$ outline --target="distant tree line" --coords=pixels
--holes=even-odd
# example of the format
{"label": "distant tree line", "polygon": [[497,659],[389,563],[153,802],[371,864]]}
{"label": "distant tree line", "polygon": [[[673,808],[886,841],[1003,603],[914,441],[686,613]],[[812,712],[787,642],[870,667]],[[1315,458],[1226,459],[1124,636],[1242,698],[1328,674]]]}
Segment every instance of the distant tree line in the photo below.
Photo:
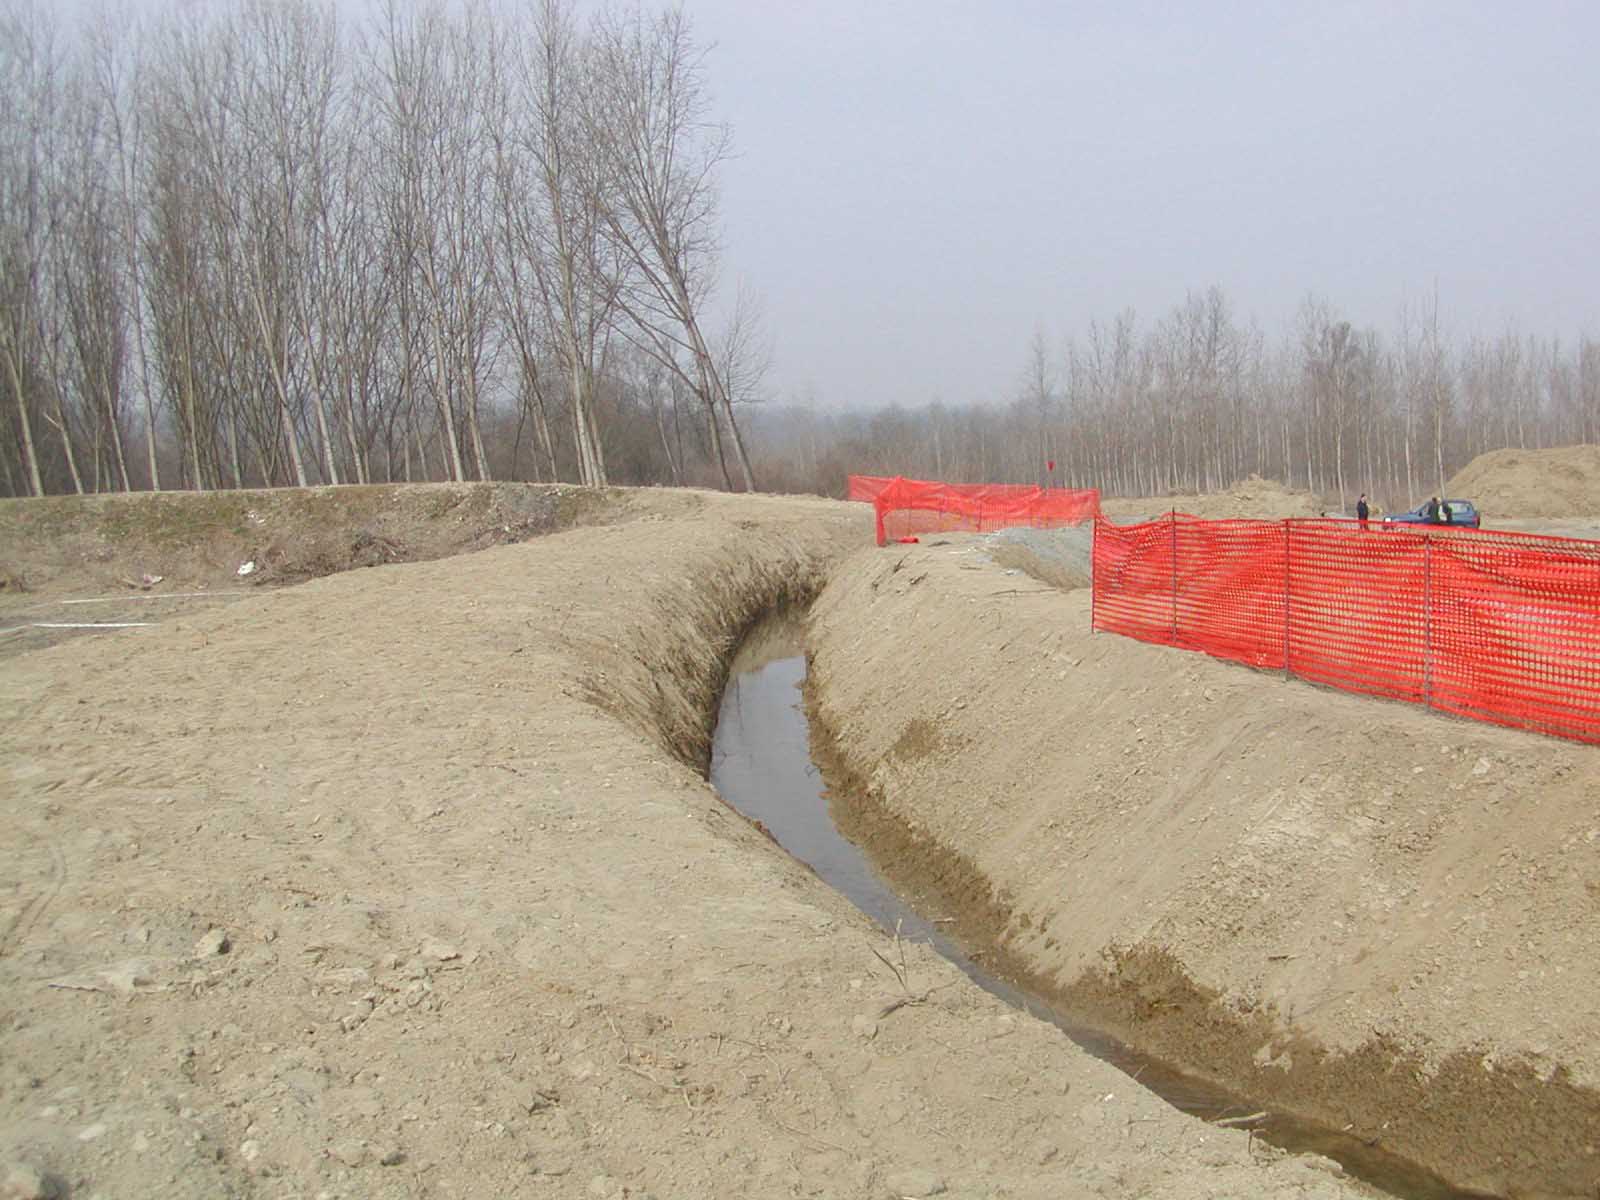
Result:
{"label": "distant tree line", "polygon": [[46,3],[0,4],[0,490],[3,494],[507,477],[603,484],[615,478],[755,486],[736,408],[759,383],[764,354],[750,307],[712,331],[706,324],[718,270],[717,178],[730,136],[710,115],[703,53],[681,11],[617,8],[582,18],[569,0],[517,4],[392,0],[352,25],[330,0],[218,0],[137,25],[104,13],[85,25],[64,26]]}
{"label": "distant tree line", "polygon": [[706,56],[680,10],[580,9],[576,0],[384,0],[351,20],[330,0],[217,0],[139,24],[111,14],[68,27],[44,0],[0,0],[0,494],[470,479],[701,485],[841,494],[848,472],[1099,487],[1109,495],[1214,490],[1253,472],[1349,502],[1362,490],[1393,503],[1426,495],[1474,455],[1491,448],[1600,441],[1600,342],[1520,335],[1454,340],[1441,327],[1437,300],[1408,310],[1382,334],[1308,298],[1288,336],[1273,340],[1236,316],[1220,288],[1193,294],[1153,323],[1122,312],[1055,346],[1036,334],[1019,375],[981,404],[842,410],[871,396],[761,406],[768,353],[755,305],[718,299],[718,175],[732,144],[710,109]]}
{"label": "distant tree line", "polygon": [[1217,490],[1253,473],[1315,492],[1347,508],[1363,490],[1393,507],[1440,491],[1446,478],[1488,449],[1600,443],[1600,342],[1586,336],[1573,343],[1513,333],[1453,342],[1442,332],[1436,300],[1403,312],[1390,333],[1355,326],[1315,297],[1303,302],[1291,333],[1275,346],[1254,326],[1239,322],[1220,288],[1190,295],[1155,323],[1142,326],[1130,311],[1093,324],[1058,348],[1036,333],[1009,397],[1000,405],[895,407],[868,414],[821,415],[804,409],[767,413],[758,429],[764,477],[771,485],[838,492],[848,471],[945,479],[1096,487],[1109,495],[1153,495]]}

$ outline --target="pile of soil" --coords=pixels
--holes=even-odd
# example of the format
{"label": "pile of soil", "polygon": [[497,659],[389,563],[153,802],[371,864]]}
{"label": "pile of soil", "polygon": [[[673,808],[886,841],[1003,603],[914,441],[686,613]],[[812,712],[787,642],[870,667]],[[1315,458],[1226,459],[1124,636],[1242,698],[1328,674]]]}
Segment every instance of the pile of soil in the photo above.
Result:
{"label": "pile of soil", "polygon": [[1578,445],[1541,450],[1507,449],[1481,454],[1448,481],[1447,495],[1472,500],[1489,521],[1498,518],[1556,518],[1600,515],[1600,445]]}
{"label": "pile of soil", "polygon": [[1208,519],[1275,519],[1319,516],[1328,510],[1328,504],[1307,492],[1287,487],[1276,481],[1252,475],[1219,493],[1199,494],[1181,494],[1148,498],[1111,498],[1102,500],[1102,510],[1108,518],[1123,524],[1153,519],[1173,511]]}
{"label": "pile of soil", "polygon": [[628,510],[628,493],[552,485],[470,483],[361,485],[229,491],[107,494],[0,500],[0,593],[51,593],[131,587],[155,592],[296,582],[354,568],[408,561],[425,561],[615,518]]}

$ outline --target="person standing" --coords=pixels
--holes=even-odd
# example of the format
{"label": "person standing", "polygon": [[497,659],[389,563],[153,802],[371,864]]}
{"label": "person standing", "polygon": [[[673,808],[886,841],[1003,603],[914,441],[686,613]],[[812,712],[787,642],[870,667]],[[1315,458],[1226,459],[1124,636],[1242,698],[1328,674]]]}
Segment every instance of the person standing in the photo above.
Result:
{"label": "person standing", "polygon": [[1439,507],[1439,516],[1441,524],[1448,525],[1452,523],[1453,511],[1448,501],[1442,501]]}
{"label": "person standing", "polygon": [[1432,497],[1428,503],[1425,510],[1425,515],[1427,522],[1435,524],[1439,523],[1440,513],[1440,504],[1437,497]]}
{"label": "person standing", "polygon": [[1366,498],[1366,494],[1362,493],[1358,499],[1356,507],[1356,516],[1363,529],[1367,528],[1370,514],[1369,506]]}

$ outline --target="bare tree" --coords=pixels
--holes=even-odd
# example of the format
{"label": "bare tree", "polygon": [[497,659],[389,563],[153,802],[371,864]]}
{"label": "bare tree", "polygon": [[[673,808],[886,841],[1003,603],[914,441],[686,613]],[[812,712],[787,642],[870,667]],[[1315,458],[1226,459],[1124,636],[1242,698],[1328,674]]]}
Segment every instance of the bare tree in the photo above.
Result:
{"label": "bare tree", "polygon": [[[584,119],[595,78],[591,48],[580,30],[572,7],[563,0],[541,0],[526,36],[510,39],[514,48],[503,57],[503,100],[495,120],[496,174],[505,251],[500,272],[525,375],[536,375],[535,325],[544,330],[566,377],[580,482],[595,487],[607,483],[604,445],[594,409],[597,378],[626,269],[606,233],[606,197],[597,154]],[[542,405],[537,416],[549,437]]]}
{"label": "bare tree", "polygon": [[109,485],[127,491],[130,485],[122,432],[122,401],[127,347],[127,296],[116,181],[110,172],[115,150],[109,136],[111,124],[104,99],[80,62],[70,74],[63,112],[64,139],[58,163],[61,184],[51,238],[56,293],[54,304],[64,324],[64,359],[58,372],[58,395],[65,379],[78,400],[88,436],[94,491]]}
{"label": "bare tree", "polygon": [[1048,463],[1056,459],[1054,435],[1058,425],[1058,404],[1056,374],[1043,328],[1036,327],[1029,343],[1020,399],[1028,420],[1036,426],[1037,441],[1034,447],[1036,457],[1041,456]]}
{"label": "bare tree", "polygon": [[1337,488],[1341,510],[1348,506],[1348,488],[1345,469],[1346,438],[1357,418],[1359,359],[1358,340],[1349,322],[1338,319],[1323,301],[1308,300],[1301,311],[1302,371],[1313,406],[1313,425],[1318,431],[1331,430],[1333,441],[1333,464],[1330,482]]}
{"label": "bare tree", "polygon": [[34,9],[0,12],[0,362],[16,419],[15,436],[30,492],[41,496],[45,489],[34,428],[39,386],[40,331],[50,199],[46,179],[57,82],[53,27]]}
{"label": "bare tree", "polygon": [[[596,83],[587,115],[589,139],[601,151],[600,195],[607,226],[637,278],[618,298],[641,344],[694,390],[711,413],[721,408],[734,438],[745,489],[755,490],[755,477],[738,429],[732,401],[702,326],[704,307],[715,280],[718,251],[716,172],[731,151],[731,135],[727,127],[710,122],[704,75],[704,52],[694,41],[686,15],[676,8],[650,17],[639,10],[600,17],[594,30]],[[714,418],[709,425],[719,444]]]}
{"label": "bare tree", "polygon": [[395,276],[402,393],[407,425],[415,439],[424,474],[428,471],[415,391],[430,380],[450,480],[465,478],[455,420],[448,391],[448,368],[439,314],[430,305],[443,292],[425,288],[426,273],[438,258],[434,250],[433,210],[437,199],[434,146],[444,136],[445,108],[443,69],[445,18],[437,4],[416,15],[402,9],[397,0],[387,0],[382,13],[382,29],[374,55],[372,91],[381,117],[377,133],[390,177],[387,182],[388,250],[385,268]]}

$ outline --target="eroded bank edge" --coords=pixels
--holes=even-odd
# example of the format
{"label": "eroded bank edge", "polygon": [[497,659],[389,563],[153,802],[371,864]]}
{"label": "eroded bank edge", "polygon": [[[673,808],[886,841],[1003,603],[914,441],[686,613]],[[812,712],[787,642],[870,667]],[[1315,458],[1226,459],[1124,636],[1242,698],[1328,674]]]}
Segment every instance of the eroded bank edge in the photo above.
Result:
{"label": "eroded bank edge", "polygon": [[[1600,1169],[1600,1097],[1571,1083],[1563,1070],[1543,1077],[1524,1065],[1486,1068],[1478,1055],[1461,1053],[1431,1071],[1416,1054],[1378,1037],[1353,1053],[1334,1053],[1268,1012],[1238,1012],[1196,981],[1172,947],[1104,947],[1103,968],[1063,983],[1009,947],[1007,934],[1032,922],[998,884],[981,874],[967,856],[909,825],[884,798],[862,785],[872,764],[854,762],[836,739],[825,701],[828,685],[813,670],[806,683],[815,758],[831,785],[839,828],[868,849],[902,890],[927,897],[989,968],[1072,1016],[1188,1073],[1227,1089],[1266,1099],[1274,1112],[1373,1144],[1468,1188],[1487,1194],[1592,1196]],[[772,609],[810,604],[838,559],[835,546],[790,547],[764,556],[725,547],[698,565],[695,587],[664,597],[664,617],[676,618],[631,649],[636,657],[647,653],[656,686],[643,706],[592,680],[584,689],[592,702],[655,739],[676,758],[705,776],[720,696],[742,637]],[[1275,1066],[1262,1069],[1256,1054],[1269,1045]]]}
{"label": "eroded bank edge", "polygon": [[622,657],[642,666],[649,686],[619,690],[600,672],[585,673],[577,682],[580,697],[658,743],[670,756],[707,778],[717,714],[734,658],[746,634],[770,613],[784,609],[805,610],[820,593],[830,569],[849,546],[826,544],[788,545],[765,555],[728,547],[694,564],[694,584],[686,591],[664,586],[657,601],[661,619],[654,630],[629,629],[616,638]]}
{"label": "eroded bank edge", "polygon": [[[1464,1192],[1489,1195],[1593,1197],[1600,1186],[1600,1096],[1573,1083],[1563,1068],[1542,1076],[1524,1063],[1486,1067],[1482,1054],[1460,1052],[1431,1069],[1417,1053],[1379,1036],[1350,1053],[1335,1052],[1267,1011],[1243,1012],[1222,1004],[1218,993],[1196,982],[1175,948],[1153,945],[1101,947],[1102,967],[1063,982],[1009,944],[1009,933],[1034,923],[1000,884],[984,875],[969,856],[909,823],[868,781],[872,765],[854,761],[828,711],[826,679],[808,669],[806,691],[813,754],[832,795],[833,818],[847,837],[865,847],[896,887],[953,922],[954,934],[986,968],[1067,1015],[1177,1069],[1228,1090],[1263,1100],[1279,1123],[1296,1125],[1295,1140],[1303,1146],[1310,1126],[1327,1131],[1322,1152],[1341,1158],[1340,1143],[1352,1139],[1417,1166]],[[1262,1067],[1257,1055],[1270,1046],[1273,1065]]]}

